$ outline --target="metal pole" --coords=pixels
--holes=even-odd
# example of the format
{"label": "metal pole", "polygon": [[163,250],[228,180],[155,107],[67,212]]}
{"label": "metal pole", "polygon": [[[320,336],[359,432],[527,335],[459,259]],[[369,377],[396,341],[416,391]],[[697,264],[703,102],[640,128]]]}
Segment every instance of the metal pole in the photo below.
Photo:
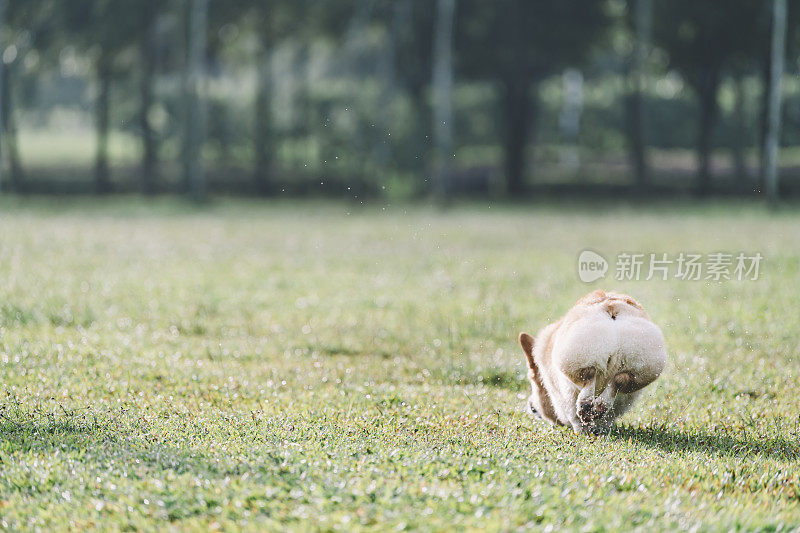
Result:
{"label": "metal pole", "polygon": [[778,150],[781,122],[781,89],[784,66],[787,8],[786,0],[773,0],[773,26],[771,48],[771,75],[769,91],[768,112],[768,129],[765,144],[766,160],[765,177],[765,188],[768,199],[772,202],[776,201],[778,197],[778,181],[777,164]]}
{"label": "metal pole", "polygon": [[[3,76],[5,69],[3,58],[4,53],[3,38],[5,33],[4,31],[5,0],[0,0],[0,101],[4,90],[4,83],[5,81]],[[3,183],[3,160],[2,155],[3,133],[3,106],[1,101],[0,104],[0,191],[2,191]]]}

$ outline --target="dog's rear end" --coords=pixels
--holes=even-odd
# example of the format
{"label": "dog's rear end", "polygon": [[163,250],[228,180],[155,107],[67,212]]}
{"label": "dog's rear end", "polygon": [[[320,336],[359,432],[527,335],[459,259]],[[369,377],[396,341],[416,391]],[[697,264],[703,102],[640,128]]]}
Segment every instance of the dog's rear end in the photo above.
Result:
{"label": "dog's rear end", "polygon": [[640,394],[641,389],[655,380],[663,370],[666,360],[665,343],[661,331],[651,320],[640,304],[630,297],[622,294],[608,293],[597,290],[580,299],[562,319],[540,331],[536,339],[525,333],[520,333],[519,340],[527,359],[532,392],[527,403],[534,415],[556,424],[570,425],[576,432],[601,433],[607,431],[614,419],[627,411]]}

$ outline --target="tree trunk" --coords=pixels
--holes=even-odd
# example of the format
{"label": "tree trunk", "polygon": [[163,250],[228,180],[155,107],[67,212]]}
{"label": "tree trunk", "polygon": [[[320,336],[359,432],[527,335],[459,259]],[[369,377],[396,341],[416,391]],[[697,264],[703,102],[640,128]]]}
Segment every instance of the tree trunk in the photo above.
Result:
{"label": "tree trunk", "polygon": [[762,59],[761,64],[762,66],[760,74],[761,78],[760,113],[758,144],[759,164],[757,189],[762,192],[765,186],[764,181],[766,165],[766,142],[768,126],[769,100],[770,82],[772,74],[771,56],[767,48],[767,52]]}
{"label": "tree trunk", "polygon": [[713,146],[713,133],[718,111],[717,100],[719,81],[719,72],[715,69],[708,69],[702,74],[697,86],[700,108],[700,121],[696,147],[698,161],[697,182],[696,191],[699,196],[704,196],[710,194],[712,185],[711,174],[711,158]]}
{"label": "tree trunk", "polygon": [[[413,160],[409,161],[407,167],[416,175],[426,175],[430,167],[433,118],[431,106],[426,96],[425,87],[428,85],[420,86],[410,86],[408,91],[412,110],[412,116],[408,118],[413,121],[413,128],[415,143],[413,149]],[[431,192],[431,188],[428,183],[422,183],[416,192],[423,197]]]}
{"label": "tree trunk", "polygon": [[646,155],[646,139],[645,110],[643,93],[645,88],[646,74],[645,69],[646,59],[650,48],[652,21],[652,0],[637,0],[630,2],[634,13],[635,39],[632,66],[629,83],[629,91],[626,97],[626,130],[628,137],[629,157],[637,187],[643,188],[647,187],[649,182]]}
{"label": "tree trunk", "polygon": [[3,71],[3,83],[0,92],[0,104],[2,117],[0,121],[3,133],[3,145],[8,164],[8,174],[5,178],[8,188],[16,192],[22,192],[24,181],[24,173],[19,152],[17,131],[13,100],[14,96],[13,88],[16,72],[14,68],[17,63],[13,62],[6,64],[0,60],[0,67]]}
{"label": "tree trunk", "polygon": [[314,112],[311,94],[311,85],[309,67],[311,53],[309,43],[300,43],[294,58],[294,63],[295,89],[292,100],[294,121],[292,128],[292,133],[294,137],[301,145],[306,147],[308,157],[312,156],[308,139],[314,135]]}
{"label": "tree trunk", "polygon": [[272,166],[273,162],[272,151],[272,118],[271,114],[272,92],[271,61],[271,45],[267,38],[263,38],[257,53],[257,85],[255,99],[254,152],[254,171],[253,176],[255,189],[258,194],[265,195],[273,193],[272,174]]}
{"label": "tree trunk", "polygon": [[453,34],[455,14],[455,0],[437,0],[434,33],[433,68],[432,77],[433,83],[434,103],[433,107],[434,123],[433,127],[435,158],[434,185],[434,194],[439,203],[445,203],[451,189],[453,142],[453,130],[452,126],[453,116],[452,101],[453,79]]}
{"label": "tree trunk", "polygon": [[[432,68],[426,63],[431,54],[422,45],[425,40],[422,32],[431,31],[418,21],[420,14],[428,9],[428,4],[407,0],[400,0],[403,5],[403,15],[407,21],[399,38],[398,50],[410,49],[413,53],[406,61],[414,61],[409,65],[401,65],[404,72],[402,81],[407,90],[412,110],[412,139],[416,139],[410,152],[412,158],[403,165],[417,175],[427,175],[431,166],[430,156],[433,122],[431,104],[427,92],[431,82]],[[420,196],[430,193],[430,183],[421,183],[416,192]]]}
{"label": "tree trunk", "polygon": [[108,156],[109,116],[110,100],[111,74],[110,59],[103,55],[98,61],[97,71],[98,91],[95,107],[96,117],[96,137],[95,190],[96,194],[105,194],[110,192],[110,182]]}
{"label": "tree trunk", "polygon": [[781,108],[782,82],[784,67],[786,32],[787,5],[786,0],[773,0],[773,15],[771,49],[771,74],[769,90],[768,125],[765,143],[765,170],[764,181],[766,194],[771,202],[775,202],[779,197],[778,183],[777,160],[781,126],[780,122]]}
{"label": "tree trunk", "polygon": [[504,143],[505,157],[504,164],[508,195],[513,196],[523,194],[527,189],[525,181],[526,163],[526,150],[529,138],[533,108],[530,96],[531,82],[527,79],[516,76],[506,80],[504,85],[505,91],[503,98],[503,111],[505,119],[505,134]]}
{"label": "tree trunk", "polygon": [[385,184],[392,157],[391,137],[392,107],[397,90],[397,74],[396,53],[401,30],[409,24],[409,12],[410,4],[406,1],[397,1],[392,5],[386,25],[386,34],[379,58],[378,65],[378,77],[381,81],[381,91],[379,99],[379,117],[380,133],[376,138],[373,147],[374,156],[380,176],[378,186]]}
{"label": "tree trunk", "polygon": [[[4,53],[4,49],[2,44],[3,40],[3,29],[5,25],[5,3],[0,1],[0,99],[2,99],[5,91],[3,82],[5,78],[4,75],[5,71],[3,57]],[[3,127],[2,127],[5,108],[0,101],[0,192],[5,188],[5,180],[3,174],[3,160],[2,156],[3,136]]]}
{"label": "tree trunk", "polygon": [[206,43],[206,33],[208,6],[209,0],[190,0],[189,9],[187,59],[184,88],[186,105],[183,155],[184,181],[187,192],[193,196],[195,200],[201,200],[205,198],[206,188],[202,162],[202,147],[205,136],[205,110],[204,101],[201,94],[204,81],[204,70]]}
{"label": "tree trunk", "polygon": [[746,143],[746,128],[744,83],[743,72],[736,72],[733,77],[734,91],[734,125],[731,142],[731,154],[736,182],[743,185],[747,182],[747,170],[744,151]]}
{"label": "tree trunk", "polygon": [[634,91],[625,96],[625,111],[626,129],[628,140],[628,149],[630,165],[633,170],[634,179],[636,186],[643,189],[647,187],[649,183],[648,174],[648,167],[646,162],[645,147],[646,145],[642,126],[643,108],[644,107],[642,94],[638,91]]}
{"label": "tree trunk", "polygon": [[140,103],[139,118],[141,134],[142,148],[141,177],[141,190],[143,194],[151,194],[155,192],[155,185],[157,181],[157,146],[154,133],[149,118],[154,99],[153,87],[156,67],[156,34],[157,4],[155,0],[146,0],[142,8],[142,30],[140,46],[140,50],[142,65],[142,74],[140,82]]}

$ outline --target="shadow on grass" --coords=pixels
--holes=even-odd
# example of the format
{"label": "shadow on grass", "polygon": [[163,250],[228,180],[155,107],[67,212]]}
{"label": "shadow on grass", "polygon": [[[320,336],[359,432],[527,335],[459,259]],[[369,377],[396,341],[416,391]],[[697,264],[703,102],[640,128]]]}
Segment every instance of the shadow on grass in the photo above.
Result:
{"label": "shadow on grass", "polygon": [[46,411],[36,407],[25,412],[17,405],[3,405],[0,409],[0,441],[4,442],[7,449],[20,452],[37,451],[49,452],[57,449],[94,447],[104,443],[118,441],[118,436],[114,434],[115,425],[113,420],[82,410],[63,410],[59,412]]}
{"label": "shadow on grass", "polygon": [[785,461],[800,461],[800,435],[789,439],[779,436],[766,436],[742,430],[738,436],[729,431],[708,432],[698,429],[683,430],[669,427],[634,427],[620,424],[612,430],[608,437],[620,440],[629,440],[650,447],[673,453],[684,453],[691,452],[743,458],[752,457],[770,458]]}
{"label": "shadow on grass", "polygon": [[[89,483],[95,470],[102,470],[104,476],[121,484],[125,482],[130,490],[139,490],[135,484],[149,479],[190,474],[192,479],[213,480],[211,487],[222,486],[232,477],[248,473],[263,473],[270,476],[267,481],[281,479],[283,458],[277,454],[262,456],[259,461],[245,461],[239,458],[166,442],[163,435],[155,434],[146,423],[128,423],[107,414],[94,415],[86,410],[68,410],[49,412],[34,408],[28,411],[0,406],[0,447],[12,468],[19,458],[29,465],[22,470],[4,474],[6,497],[10,490],[31,498],[30,493],[46,494],[54,489],[54,481],[64,476],[85,476],[84,482]],[[165,520],[171,524],[180,524],[182,520],[211,516],[221,504],[209,488],[184,482],[176,481],[164,513]],[[102,490],[107,498],[112,498],[118,493],[107,485],[76,495],[79,500]],[[29,455],[44,456],[41,460],[31,461]],[[203,495],[195,499],[185,497],[189,493]],[[67,459],[52,460],[56,452]],[[114,515],[104,515],[110,521]],[[0,468],[7,464],[0,461]]]}
{"label": "shadow on grass", "polygon": [[[71,409],[48,410],[36,406],[25,409],[19,403],[0,405],[0,449],[7,453],[18,454],[51,454],[56,451],[72,455],[80,461],[100,464],[108,461],[141,466],[141,475],[148,476],[147,471],[171,471],[176,474],[193,473],[198,475],[220,477],[260,471],[271,473],[283,463],[283,457],[270,449],[258,462],[245,461],[236,456],[192,447],[182,432],[192,432],[186,425],[172,430],[161,428],[139,416],[126,417],[125,412],[94,413],[86,409]],[[255,434],[255,438],[264,438],[262,434]],[[125,475],[136,476],[135,471]]]}

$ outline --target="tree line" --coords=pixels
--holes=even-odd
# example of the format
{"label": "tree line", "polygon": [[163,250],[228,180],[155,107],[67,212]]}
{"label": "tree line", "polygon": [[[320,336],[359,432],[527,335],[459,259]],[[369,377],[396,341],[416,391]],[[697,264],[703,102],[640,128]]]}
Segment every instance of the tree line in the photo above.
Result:
{"label": "tree line", "polygon": [[[114,191],[109,155],[109,135],[120,124],[114,120],[114,94],[122,92],[136,109],[122,122],[139,140],[138,189],[148,195],[164,189],[165,176],[179,167],[178,189],[199,198],[208,193],[204,171],[210,142],[223,154],[237,150],[249,163],[248,190],[261,195],[278,195],[293,180],[286,159],[316,159],[338,170],[345,185],[361,194],[381,194],[392,176],[406,176],[411,194],[432,194],[444,199],[470,180],[452,156],[471,133],[496,138],[501,191],[510,195],[525,194],[539,178],[529,156],[543,129],[545,84],[572,68],[580,72],[613,72],[620,85],[621,131],[634,189],[646,191],[654,188],[649,150],[653,135],[650,84],[668,73],[677,73],[687,87],[686,98],[692,102],[693,148],[696,155],[696,193],[713,193],[712,153],[720,119],[720,89],[727,83],[737,100],[728,123],[736,172],[744,174],[747,131],[759,131],[755,142],[761,162],[756,189],[778,194],[775,160],[780,139],[782,72],[796,67],[798,39],[797,9],[782,0],[560,0],[556,2],[521,0],[271,0],[50,0],[0,1],[0,58],[3,189],[26,190],[25,170],[20,154],[18,116],[28,93],[63,68],[65,58],[85,64],[96,136],[93,189],[100,194]],[[286,51],[297,75],[292,82],[291,121],[277,98],[287,81],[275,67],[276,57]],[[215,97],[214,81],[227,75],[232,80],[250,80],[246,99]],[[760,89],[759,120],[753,124],[740,114],[746,84],[757,79]],[[467,111],[458,99],[470,87],[486,88],[482,102],[489,112]],[[157,126],[159,109],[170,117],[168,132]],[[305,155],[292,156],[296,139],[304,139]],[[347,165],[336,161],[347,152]]]}

